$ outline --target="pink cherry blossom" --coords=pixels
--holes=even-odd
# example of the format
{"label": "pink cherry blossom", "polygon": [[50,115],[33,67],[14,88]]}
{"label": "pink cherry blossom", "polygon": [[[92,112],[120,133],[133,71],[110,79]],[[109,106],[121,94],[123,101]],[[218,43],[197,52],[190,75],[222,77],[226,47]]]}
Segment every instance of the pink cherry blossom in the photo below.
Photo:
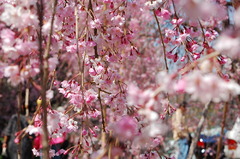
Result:
{"label": "pink cherry blossom", "polygon": [[168,20],[169,19],[171,14],[168,10],[160,8],[162,9],[158,10],[155,11],[157,16],[159,16],[163,18],[163,20]]}
{"label": "pink cherry blossom", "polygon": [[221,52],[223,54],[229,57],[236,59],[240,57],[239,46],[239,37],[235,36],[233,32],[231,33],[227,33],[220,36],[217,40],[217,42],[215,46],[217,50]]}
{"label": "pink cherry blossom", "polygon": [[[213,74],[208,74],[204,75],[197,71],[183,78],[184,81],[178,83],[180,84],[184,82],[186,83],[185,90],[187,93],[192,94],[192,99],[196,100],[198,99],[203,102],[205,103],[212,100],[212,101],[216,102],[225,101],[229,100],[231,94],[232,95],[236,95],[240,93],[240,86],[236,83],[233,81],[225,81],[219,77]],[[179,86],[175,87],[178,88]]]}
{"label": "pink cherry blossom", "polygon": [[92,28],[100,28],[102,24],[100,20],[99,19],[95,19],[95,20],[90,22],[91,29]]}
{"label": "pink cherry blossom", "polygon": [[138,129],[137,122],[131,117],[126,116],[124,117],[123,117],[118,121],[114,124],[114,128],[113,130],[115,134],[116,135],[118,136],[120,140],[127,140],[132,139],[134,135],[137,135],[137,127]]}

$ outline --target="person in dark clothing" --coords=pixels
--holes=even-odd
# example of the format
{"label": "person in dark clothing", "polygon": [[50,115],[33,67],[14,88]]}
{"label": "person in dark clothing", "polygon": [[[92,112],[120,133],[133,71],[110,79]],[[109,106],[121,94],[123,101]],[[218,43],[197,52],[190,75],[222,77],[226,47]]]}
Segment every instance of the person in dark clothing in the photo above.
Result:
{"label": "person in dark clothing", "polygon": [[[15,136],[18,131],[28,126],[28,122],[26,116],[22,115],[19,115],[19,120],[17,114],[14,114],[9,121],[8,125],[7,126],[4,130],[3,132],[4,136],[3,148],[6,148],[6,152],[8,157],[11,159],[18,159],[18,146],[20,146],[16,143],[15,142],[16,136]],[[21,147],[20,149],[21,159],[31,159],[33,158],[32,149],[32,141],[29,135],[27,133],[24,137],[20,137],[20,143]]]}

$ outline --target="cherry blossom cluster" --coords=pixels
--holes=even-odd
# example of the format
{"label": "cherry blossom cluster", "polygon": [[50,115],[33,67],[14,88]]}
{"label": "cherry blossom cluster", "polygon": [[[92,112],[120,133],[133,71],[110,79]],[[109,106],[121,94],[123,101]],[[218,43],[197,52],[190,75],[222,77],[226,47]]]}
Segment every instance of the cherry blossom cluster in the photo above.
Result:
{"label": "cherry blossom cluster", "polygon": [[215,46],[216,50],[220,51],[222,54],[227,56],[233,59],[239,59],[240,54],[239,51],[239,29],[240,25],[239,22],[240,16],[239,18],[240,9],[238,9],[234,14],[234,19],[235,29],[231,29],[227,30],[218,38]]}
{"label": "cherry blossom cluster", "polygon": [[[52,145],[54,144],[54,139],[59,137],[63,137],[66,133],[73,132],[77,131],[78,129],[79,124],[70,117],[69,115],[65,114],[62,112],[50,109],[48,109],[48,118],[47,116],[48,124],[49,140],[49,144]],[[27,127],[26,132],[37,137],[41,138],[43,134],[42,127],[42,120],[40,115],[38,114],[37,114],[34,119],[34,124]],[[62,149],[57,152],[54,151],[56,150],[51,149],[50,152],[50,156],[57,156],[63,153],[67,153]],[[34,155],[39,156],[41,155],[41,149],[40,151],[41,145],[41,141],[39,141],[40,147],[39,146],[37,150],[35,147],[36,147],[36,144],[33,150]]]}

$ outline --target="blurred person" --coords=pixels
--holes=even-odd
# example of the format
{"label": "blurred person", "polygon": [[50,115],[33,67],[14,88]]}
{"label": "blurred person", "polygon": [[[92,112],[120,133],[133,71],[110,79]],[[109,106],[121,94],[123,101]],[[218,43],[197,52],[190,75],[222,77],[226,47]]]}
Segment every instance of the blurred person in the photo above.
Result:
{"label": "blurred person", "polygon": [[[27,116],[21,114],[25,113],[25,109],[23,108],[21,108],[21,113],[12,115],[6,127],[3,131],[4,138],[2,146],[3,150],[2,154],[6,156],[11,159],[18,159],[18,155],[20,154],[22,159],[29,159],[33,158],[32,149],[32,141],[31,136],[27,135],[29,134],[24,135],[22,134],[18,134],[21,132],[18,130],[21,130],[28,126]],[[20,143],[20,152],[18,152],[18,147]],[[21,136],[16,136],[16,135],[20,135]]]}
{"label": "blurred person", "polygon": [[180,104],[172,118],[173,133],[173,137],[176,142],[177,142],[178,152],[177,159],[186,159],[188,154],[190,142],[189,130],[187,126],[186,119],[186,115],[185,117],[186,112],[186,108],[187,104],[188,103],[184,102]]}
{"label": "blurred person", "polygon": [[230,130],[226,133],[225,137],[227,141],[225,142],[228,144],[225,144],[224,149],[225,156],[228,158],[237,158],[239,159],[240,157],[240,117],[239,115],[236,119],[236,120],[231,130]]}

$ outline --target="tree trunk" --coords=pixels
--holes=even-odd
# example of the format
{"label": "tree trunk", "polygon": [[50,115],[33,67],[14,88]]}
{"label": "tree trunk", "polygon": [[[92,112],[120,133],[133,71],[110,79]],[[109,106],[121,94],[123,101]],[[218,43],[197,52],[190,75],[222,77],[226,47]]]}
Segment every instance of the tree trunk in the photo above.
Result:
{"label": "tree trunk", "polygon": [[222,143],[224,132],[225,125],[228,109],[228,103],[227,101],[224,107],[224,111],[221,127],[221,131],[220,138],[218,144],[217,150],[216,159],[219,159],[221,156],[221,151]]}
{"label": "tree trunk", "polygon": [[195,133],[196,134],[192,141],[189,151],[189,153],[187,159],[192,159],[193,155],[194,155],[194,151],[196,147],[201,131],[203,126],[203,124],[206,118],[208,109],[209,109],[211,102],[209,102],[206,104],[205,105],[201,118],[199,122],[196,130]]}

